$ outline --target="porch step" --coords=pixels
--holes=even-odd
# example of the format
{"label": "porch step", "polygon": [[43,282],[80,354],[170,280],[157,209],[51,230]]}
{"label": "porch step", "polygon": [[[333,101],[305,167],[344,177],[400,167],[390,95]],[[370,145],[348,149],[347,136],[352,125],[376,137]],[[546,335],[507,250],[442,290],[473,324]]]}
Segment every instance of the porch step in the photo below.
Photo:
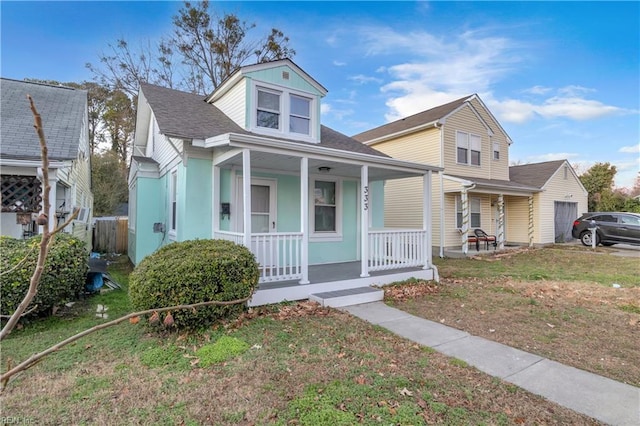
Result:
{"label": "porch step", "polygon": [[321,306],[330,307],[342,307],[378,301],[383,300],[384,294],[384,290],[367,286],[365,287],[361,287],[324,292],[309,295],[310,300],[318,302]]}

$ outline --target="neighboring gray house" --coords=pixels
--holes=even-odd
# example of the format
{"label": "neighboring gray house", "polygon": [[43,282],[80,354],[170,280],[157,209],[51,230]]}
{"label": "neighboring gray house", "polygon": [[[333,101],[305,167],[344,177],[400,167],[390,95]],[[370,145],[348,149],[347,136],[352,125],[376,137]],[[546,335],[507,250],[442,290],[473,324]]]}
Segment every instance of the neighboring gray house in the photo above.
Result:
{"label": "neighboring gray house", "polygon": [[91,231],[89,227],[93,198],[91,190],[90,151],[88,136],[88,104],[86,91],[67,87],[27,82],[1,78],[0,83],[1,94],[0,125],[0,168],[2,194],[1,235],[21,238],[40,233],[42,227],[37,227],[32,218],[42,211],[42,185],[40,180],[42,176],[41,149],[34,127],[34,119],[27,96],[31,96],[37,110],[42,117],[45,137],[48,146],[50,195],[51,208],[48,213],[50,229],[64,222],[75,209],[80,209],[78,217],[64,230],[84,240],[90,249],[91,243]]}

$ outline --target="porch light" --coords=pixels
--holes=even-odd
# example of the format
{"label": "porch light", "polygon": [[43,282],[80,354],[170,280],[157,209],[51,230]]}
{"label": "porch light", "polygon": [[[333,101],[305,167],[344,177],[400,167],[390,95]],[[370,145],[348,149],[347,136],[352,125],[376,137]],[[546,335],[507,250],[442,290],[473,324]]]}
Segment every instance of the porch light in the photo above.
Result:
{"label": "porch light", "polygon": [[320,173],[329,173],[331,169],[330,167],[326,166],[322,166],[317,168]]}

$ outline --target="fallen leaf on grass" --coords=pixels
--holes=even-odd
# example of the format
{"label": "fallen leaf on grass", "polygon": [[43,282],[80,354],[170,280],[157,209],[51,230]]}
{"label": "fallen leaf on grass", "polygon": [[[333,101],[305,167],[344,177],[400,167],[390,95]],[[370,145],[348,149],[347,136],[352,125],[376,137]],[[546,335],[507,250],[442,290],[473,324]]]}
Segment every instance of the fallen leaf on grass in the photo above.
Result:
{"label": "fallen leaf on grass", "polygon": [[555,328],[555,325],[549,323],[545,324],[551,328]]}
{"label": "fallen leaf on grass", "polygon": [[413,396],[413,392],[411,391],[409,391],[406,387],[401,390],[400,389],[400,394],[404,396]]}
{"label": "fallen leaf on grass", "polygon": [[140,321],[140,317],[138,316],[136,316],[129,319],[129,321],[130,323],[135,325],[136,324]]}

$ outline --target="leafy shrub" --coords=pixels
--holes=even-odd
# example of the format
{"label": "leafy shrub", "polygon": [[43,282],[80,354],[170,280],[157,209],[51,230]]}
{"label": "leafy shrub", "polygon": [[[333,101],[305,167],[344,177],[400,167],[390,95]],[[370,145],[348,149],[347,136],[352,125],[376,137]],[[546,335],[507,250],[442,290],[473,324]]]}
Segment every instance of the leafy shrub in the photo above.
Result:
{"label": "leafy shrub", "polygon": [[196,356],[200,359],[199,366],[205,368],[216,363],[223,362],[243,353],[249,349],[249,345],[245,342],[237,338],[228,336],[221,336],[215,343],[206,345],[196,351]]}
{"label": "leafy shrub", "polygon": [[[250,297],[257,286],[259,277],[258,266],[253,255],[246,247],[224,240],[192,240],[167,245],[142,260],[130,275],[129,292],[132,306],[136,310],[142,310],[209,301],[228,301]],[[192,310],[178,310],[172,313],[176,326],[182,328],[200,328],[218,320],[241,312],[244,308],[244,304],[221,306],[207,306]]]}
{"label": "leafy shrub", "polygon": [[[88,262],[89,256],[83,241],[70,235],[61,233],[55,235],[45,262],[37,293],[29,308],[38,305],[33,314],[41,314],[50,312],[53,307],[74,298],[83,291],[88,270]],[[32,275],[36,268],[41,236],[40,235],[24,240],[20,240],[8,237],[0,237],[0,270],[3,272],[12,271],[1,277],[0,286],[2,297],[0,308],[1,315],[9,315],[14,312],[27,293]],[[26,259],[20,266],[12,270],[22,259]]]}

